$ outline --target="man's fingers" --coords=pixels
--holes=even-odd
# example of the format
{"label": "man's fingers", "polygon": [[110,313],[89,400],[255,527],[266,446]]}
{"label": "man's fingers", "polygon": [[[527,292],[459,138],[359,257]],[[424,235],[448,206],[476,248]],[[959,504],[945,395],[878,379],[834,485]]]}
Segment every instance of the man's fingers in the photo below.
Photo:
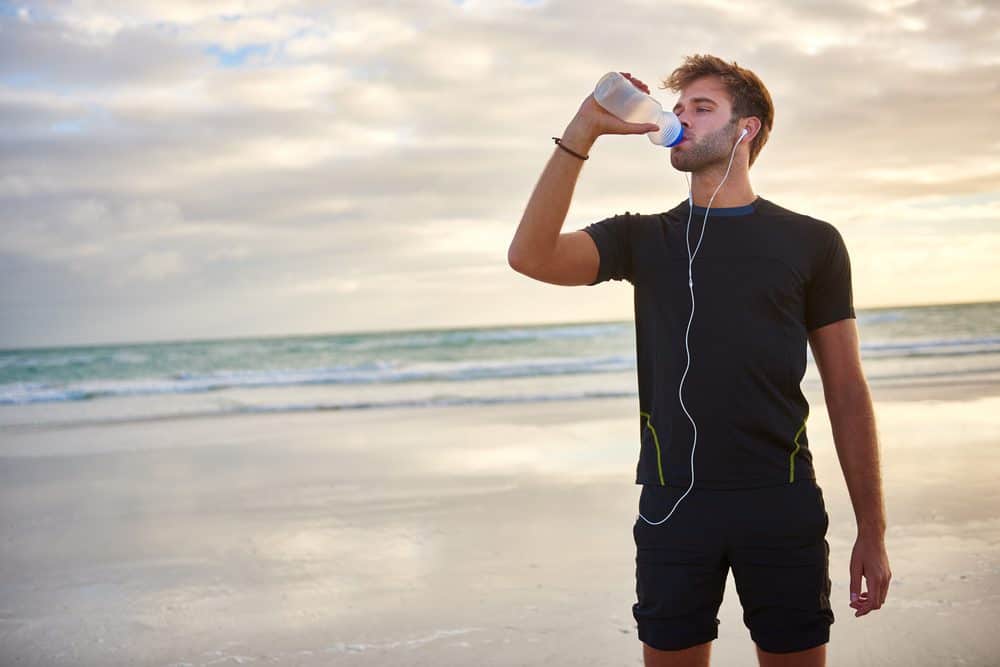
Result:
{"label": "man's fingers", "polygon": [[[891,571],[885,553],[883,544],[864,539],[860,534],[850,560],[850,589],[851,607],[858,610],[858,616],[881,608],[887,597],[888,587],[891,580]],[[862,579],[864,579],[867,591],[862,594],[861,587]]]}
{"label": "man's fingers", "polygon": [[877,609],[881,607],[881,602],[882,596],[881,591],[882,585],[880,580],[876,577],[873,582],[872,580],[867,581],[867,586],[869,593],[869,600],[873,609]]}
{"label": "man's fingers", "polygon": [[850,580],[849,589],[851,602],[855,602],[859,599],[861,590],[861,570],[860,563],[857,562],[856,559],[852,559],[850,570]]}
{"label": "man's fingers", "polygon": [[869,590],[859,593],[856,599],[851,601],[850,606],[856,610],[855,616],[860,617],[872,611],[880,609],[884,603],[887,596],[887,582],[880,583],[873,581],[869,583]]}
{"label": "man's fingers", "polygon": [[638,87],[646,93],[649,94],[648,86],[641,81],[632,77],[630,73],[624,72],[619,72],[624,76],[629,79],[632,83]]}
{"label": "man's fingers", "polygon": [[856,610],[855,617],[859,617],[867,614],[873,610],[872,601],[867,592],[862,592],[858,600],[854,602],[852,602],[850,606]]}
{"label": "man's fingers", "polygon": [[884,603],[887,595],[888,586],[891,574],[887,572],[884,574],[880,573],[872,576],[870,578],[866,575],[867,586],[869,594],[868,596],[873,609],[880,609]]}

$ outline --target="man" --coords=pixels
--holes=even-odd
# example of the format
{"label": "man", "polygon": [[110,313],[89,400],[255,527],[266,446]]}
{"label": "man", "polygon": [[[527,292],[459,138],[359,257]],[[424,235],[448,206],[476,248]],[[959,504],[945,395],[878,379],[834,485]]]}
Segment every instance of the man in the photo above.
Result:
{"label": "man", "polygon": [[[510,267],[529,277],[556,285],[595,285],[610,279],[630,281],[634,288],[641,440],[636,482],[643,485],[635,527],[637,603],[632,607],[647,666],[707,665],[730,566],[760,665],[824,665],[833,613],[829,599],[827,515],[806,438],[807,403],[800,390],[807,340],[821,375],[837,451],[857,520],[857,536],[850,564],[850,605],[860,617],[883,606],[891,576],[884,540],[885,526],[876,431],[870,395],[861,367],[847,250],[837,229],[827,222],[789,211],[753,193],[748,172],[767,139],[773,123],[773,106],[768,91],[755,73],[707,54],[687,57],[664,83],[681,96],[673,110],[683,126],[685,140],[671,149],[671,165],[692,175],[689,199],[663,214],[619,214],[570,233],[560,233],[582,165],[601,134],[645,134],[658,126],[621,121],[587,97],[560,139],[535,189],[508,251]],[[646,93],[646,84],[622,73]]]}

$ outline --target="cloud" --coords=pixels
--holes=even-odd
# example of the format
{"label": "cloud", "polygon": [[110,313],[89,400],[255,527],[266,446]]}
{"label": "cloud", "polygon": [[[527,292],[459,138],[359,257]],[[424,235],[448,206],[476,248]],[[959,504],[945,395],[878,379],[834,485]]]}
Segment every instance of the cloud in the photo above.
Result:
{"label": "cloud", "polygon": [[[657,87],[686,53],[712,52],[755,70],[768,85],[777,106],[774,132],[751,173],[756,191],[782,205],[831,221],[844,231],[859,267],[858,306],[962,300],[960,283],[975,281],[984,299],[1000,294],[989,260],[1000,242],[983,229],[996,222],[1000,176],[993,120],[1000,115],[1000,14],[994,3],[858,2],[831,4],[790,2],[566,3],[517,1],[363,3],[150,1],[41,3],[0,16],[0,266],[7,277],[0,298],[0,344],[50,341],[357,330],[390,327],[503,323],[503,318],[602,319],[632,316],[628,297],[534,284],[506,268],[506,248],[553,146],[549,137],[560,134],[601,75],[610,70],[631,70],[647,82],[659,100],[670,107],[676,95]],[[668,154],[641,137],[601,137],[578,182],[564,232],[624,210],[662,212],[685,197],[683,176],[669,167]],[[950,281],[873,289],[893,266],[911,269],[923,260],[925,276],[948,272]]]}

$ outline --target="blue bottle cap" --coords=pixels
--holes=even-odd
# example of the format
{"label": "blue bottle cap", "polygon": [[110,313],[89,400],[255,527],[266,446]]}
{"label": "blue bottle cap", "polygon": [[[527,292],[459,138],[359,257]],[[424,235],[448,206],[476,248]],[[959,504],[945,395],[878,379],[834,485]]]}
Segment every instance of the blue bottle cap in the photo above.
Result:
{"label": "blue bottle cap", "polygon": [[684,136],[683,126],[681,126],[680,130],[677,136],[674,141],[666,145],[666,147],[672,147],[678,144],[683,140]]}

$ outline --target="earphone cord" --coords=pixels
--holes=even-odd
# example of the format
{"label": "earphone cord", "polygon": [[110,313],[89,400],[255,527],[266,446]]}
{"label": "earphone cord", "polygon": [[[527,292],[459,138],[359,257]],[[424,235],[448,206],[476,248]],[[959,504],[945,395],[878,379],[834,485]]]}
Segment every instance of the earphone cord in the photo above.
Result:
{"label": "earphone cord", "polygon": [[661,520],[654,522],[647,519],[639,512],[637,516],[650,525],[660,525],[670,518],[679,504],[688,494],[692,490],[694,482],[694,457],[697,441],[697,429],[696,424],[684,405],[682,394],[683,384],[690,366],[691,357],[688,342],[688,336],[693,318],[695,305],[694,300],[692,266],[703,237],[712,203],[716,195],[728,177],[735,154],[736,149],[743,137],[735,142],[724,177],[713,193],[708,203],[701,232],[693,255],[690,248],[689,237],[690,224],[694,206],[692,188],[686,172],[684,173],[689,195],[689,214],[685,234],[685,238],[689,261],[689,290],[691,297],[691,311],[685,335],[685,346],[687,354],[687,364],[681,379],[678,394],[681,406],[694,428],[694,441],[690,458],[691,480],[689,487],[682,496],[678,499],[669,513]]}

